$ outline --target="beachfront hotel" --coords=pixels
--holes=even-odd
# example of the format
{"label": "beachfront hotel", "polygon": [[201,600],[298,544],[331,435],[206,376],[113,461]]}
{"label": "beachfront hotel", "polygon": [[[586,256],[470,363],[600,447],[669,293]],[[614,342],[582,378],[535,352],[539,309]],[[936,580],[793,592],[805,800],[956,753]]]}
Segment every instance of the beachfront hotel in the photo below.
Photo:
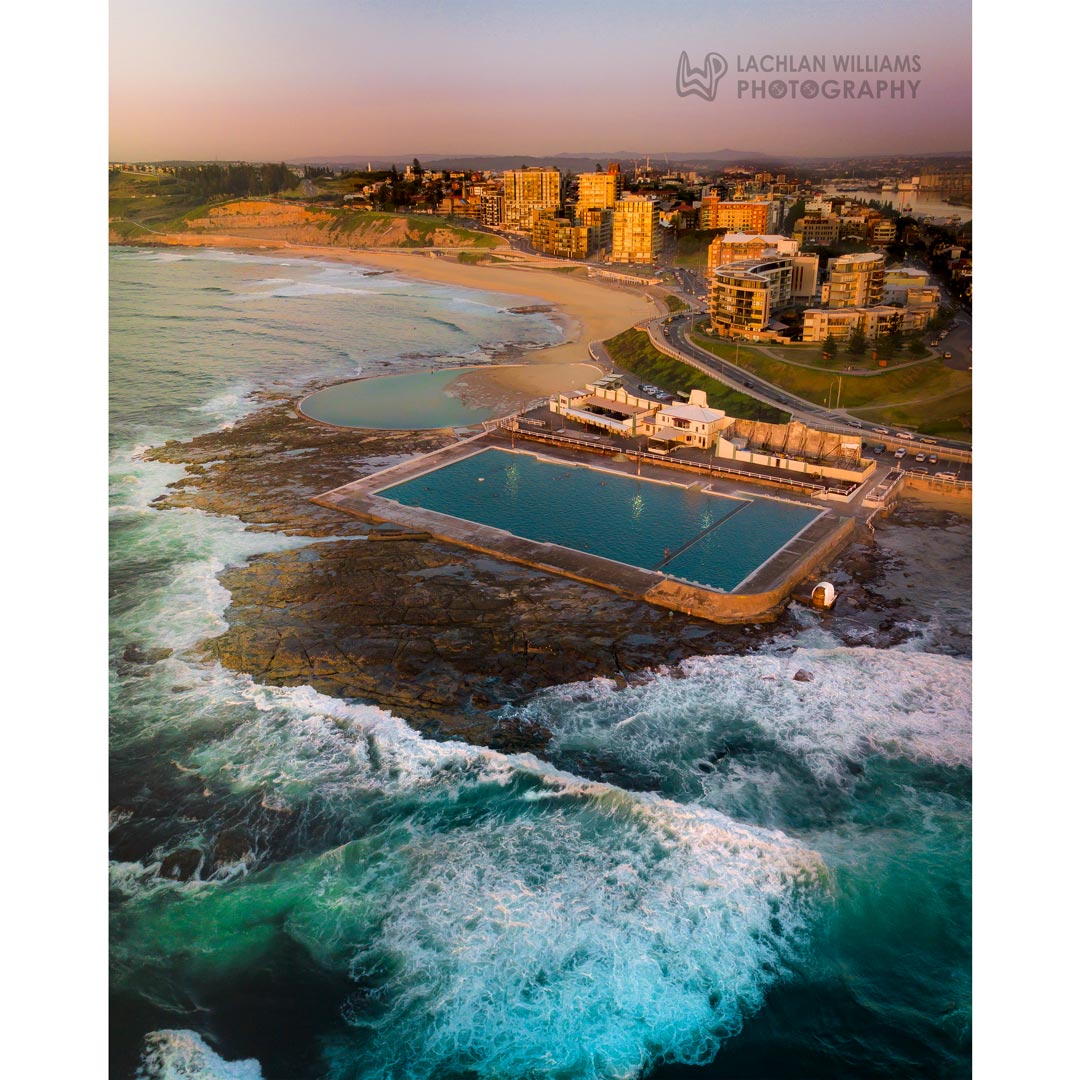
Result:
{"label": "beachfront hotel", "polygon": [[538,210],[532,230],[532,244],[538,251],[558,257],[570,259],[583,260],[595,249],[590,243],[590,239],[596,240],[587,224],[577,224],[569,218],[557,216],[557,211],[550,209]]}
{"label": "beachfront hotel", "polygon": [[530,232],[541,209],[558,210],[561,200],[561,175],[558,169],[546,169],[537,167],[520,170],[508,170],[504,171],[503,206],[504,223],[507,229]]}
{"label": "beachfront hotel", "polygon": [[646,196],[623,194],[613,210],[611,261],[636,264],[652,264],[657,257],[659,245],[659,207],[655,199]]}

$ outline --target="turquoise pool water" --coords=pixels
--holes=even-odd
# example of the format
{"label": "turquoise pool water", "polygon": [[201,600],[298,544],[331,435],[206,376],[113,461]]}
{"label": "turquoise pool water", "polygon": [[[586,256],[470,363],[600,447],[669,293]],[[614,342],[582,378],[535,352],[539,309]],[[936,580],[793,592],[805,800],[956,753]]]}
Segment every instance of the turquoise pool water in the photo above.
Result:
{"label": "turquoise pool water", "polygon": [[447,387],[469,369],[457,368],[423,373],[369,378],[335,385],[311,395],[302,403],[301,410],[313,419],[345,427],[413,430],[475,425],[495,414],[491,406],[469,406]]}
{"label": "turquoise pool water", "polygon": [[821,512],[813,509],[770,499],[732,498],[667,484],[539,459],[531,455],[490,448],[469,457],[379,492],[382,497],[495,527],[527,539],[553,543],[724,590],[733,589]]}

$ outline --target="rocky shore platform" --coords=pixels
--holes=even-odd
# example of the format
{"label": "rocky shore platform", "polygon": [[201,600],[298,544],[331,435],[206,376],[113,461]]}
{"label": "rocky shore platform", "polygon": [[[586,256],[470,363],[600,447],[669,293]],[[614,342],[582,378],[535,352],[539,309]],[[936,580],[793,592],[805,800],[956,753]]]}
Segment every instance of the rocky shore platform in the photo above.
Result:
{"label": "rocky shore platform", "polygon": [[[549,733],[500,722],[499,711],[547,686],[603,676],[625,685],[693,655],[747,651],[792,633],[798,616],[787,614],[769,626],[724,627],[619,597],[611,592],[431,541],[368,542],[364,523],[309,502],[312,496],[411,455],[430,451],[455,439],[452,432],[347,431],[313,423],[295,412],[293,398],[264,394],[257,409],[231,427],[149,450],[147,458],[186,465],[186,472],[155,504],[159,509],[189,507],[238,518],[250,528],[321,539],[321,543],[256,557],[219,575],[231,595],[226,632],[202,644],[205,656],[271,685],[309,685],[326,694],[385,707],[430,736],[459,738],[500,749],[542,751]],[[912,634],[913,600],[875,590],[890,564],[877,547],[856,543],[840,556],[828,574],[843,585],[840,603],[827,617],[834,633],[854,644],[893,645]]]}

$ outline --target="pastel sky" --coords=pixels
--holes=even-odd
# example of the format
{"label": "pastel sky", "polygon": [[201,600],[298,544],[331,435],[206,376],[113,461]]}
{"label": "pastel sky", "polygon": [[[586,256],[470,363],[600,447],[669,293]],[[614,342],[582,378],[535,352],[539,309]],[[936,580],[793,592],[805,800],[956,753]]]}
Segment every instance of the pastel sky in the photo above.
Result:
{"label": "pastel sky", "polygon": [[[796,155],[866,154],[965,150],[971,147],[971,0],[682,0],[674,5],[655,0],[457,0],[112,0],[110,7],[110,158],[127,160],[188,159],[300,160],[317,156],[428,157],[451,153],[544,155],[562,152],[743,150]],[[738,56],[825,53],[831,69],[833,53],[920,55],[916,100],[736,100]],[[683,49],[698,66],[710,50],[724,55],[730,67],[713,102],[675,95],[675,68]]]}

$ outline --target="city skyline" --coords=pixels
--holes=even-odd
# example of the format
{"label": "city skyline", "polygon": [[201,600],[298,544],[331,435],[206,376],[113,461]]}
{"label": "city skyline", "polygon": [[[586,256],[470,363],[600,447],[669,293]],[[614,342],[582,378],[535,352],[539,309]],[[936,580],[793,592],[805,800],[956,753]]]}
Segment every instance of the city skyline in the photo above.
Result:
{"label": "city skyline", "polygon": [[[344,157],[551,155],[592,152],[596,146],[661,153],[703,153],[725,147],[753,154],[816,157],[956,153],[971,145],[970,5],[967,0],[897,2],[834,0],[806,5],[776,0],[750,10],[692,0],[674,16],[638,1],[585,11],[564,0],[552,0],[541,15],[515,0],[448,11],[428,2],[346,4],[340,0],[319,0],[298,11],[276,0],[239,0],[225,11],[199,0],[179,10],[118,0],[111,8],[110,158],[121,160],[213,159],[292,160]],[[917,81],[902,100],[870,95],[846,100],[793,86],[789,97],[737,95],[738,80],[770,79],[768,73],[745,74],[739,64],[747,57],[825,56],[830,76],[870,82]],[[682,51],[699,65],[710,50],[727,56],[728,69],[714,101],[675,93],[675,72]],[[842,75],[831,70],[834,56],[919,58],[917,72]]]}

